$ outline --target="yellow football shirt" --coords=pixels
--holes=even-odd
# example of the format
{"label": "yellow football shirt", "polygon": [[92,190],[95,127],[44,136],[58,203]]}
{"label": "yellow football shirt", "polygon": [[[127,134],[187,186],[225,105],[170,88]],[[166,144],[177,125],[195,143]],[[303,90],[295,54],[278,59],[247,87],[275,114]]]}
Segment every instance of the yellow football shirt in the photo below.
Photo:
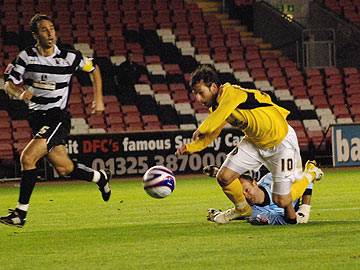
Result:
{"label": "yellow football shirt", "polygon": [[247,139],[260,149],[267,149],[276,146],[284,139],[288,131],[288,124],[286,120],[289,111],[273,103],[269,95],[259,90],[244,89],[239,86],[227,83],[222,86],[222,91],[217,98],[217,105],[210,109],[210,114],[197,129],[205,136],[185,146],[190,153],[200,151],[206,147],[214,139],[219,135],[223,127],[228,123],[235,127],[243,131]]}

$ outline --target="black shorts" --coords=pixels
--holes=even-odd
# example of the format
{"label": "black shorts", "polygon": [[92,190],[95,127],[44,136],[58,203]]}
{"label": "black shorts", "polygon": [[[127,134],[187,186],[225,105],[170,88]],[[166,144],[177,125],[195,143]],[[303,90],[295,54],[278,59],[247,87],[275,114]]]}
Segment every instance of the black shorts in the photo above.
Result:
{"label": "black shorts", "polygon": [[47,148],[50,153],[52,148],[58,145],[66,145],[65,139],[69,136],[71,127],[70,114],[66,111],[56,108],[45,111],[34,111],[29,114],[29,120],[33,135],[35,139],[41,138],[46,139]]}

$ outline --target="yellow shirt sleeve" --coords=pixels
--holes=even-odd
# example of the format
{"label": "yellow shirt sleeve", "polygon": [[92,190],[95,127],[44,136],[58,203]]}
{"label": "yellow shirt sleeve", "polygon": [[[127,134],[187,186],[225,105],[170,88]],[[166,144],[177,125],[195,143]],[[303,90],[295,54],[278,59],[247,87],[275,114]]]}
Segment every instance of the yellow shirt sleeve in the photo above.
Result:
{"label": "yellow shirt sleeve", "polygon": [[192,153],[200,151],[206,148],[214,139],[218,137],[220,133],[224,126],[225,126],[226,122],[222,125],[216,130],[212,133],[208,133],[202,138],[192,142],[188,144],[186,144],[186,150],[190,153]]}

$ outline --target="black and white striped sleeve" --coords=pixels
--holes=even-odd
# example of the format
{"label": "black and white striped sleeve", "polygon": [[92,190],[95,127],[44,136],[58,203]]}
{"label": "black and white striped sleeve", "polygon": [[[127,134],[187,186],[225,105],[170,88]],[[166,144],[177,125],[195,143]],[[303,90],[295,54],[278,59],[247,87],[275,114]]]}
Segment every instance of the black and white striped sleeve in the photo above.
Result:
{"label": "black and white striped sleeve", "polygon": [[9,64],[8,65],[4,73],[5,77],[4,75],[6,81],[11,81],[15,84],[21,84],[23,81],[23,76],[25,72],[27,64],[26,62],[28,58],[27,52],[23,51],[21,52],[20,52],[16,59]]}

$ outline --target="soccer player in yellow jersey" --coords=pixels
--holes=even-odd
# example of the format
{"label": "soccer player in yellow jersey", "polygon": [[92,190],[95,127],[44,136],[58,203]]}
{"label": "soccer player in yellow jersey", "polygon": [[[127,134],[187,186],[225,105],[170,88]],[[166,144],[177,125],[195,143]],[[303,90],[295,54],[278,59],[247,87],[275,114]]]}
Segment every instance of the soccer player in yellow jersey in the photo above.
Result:
{"label": "soccer player in yellow jersey", "polygon": [[193,134],[192,142],[177,149],[177,155],[201,151],[216,138],[227,123],[243,131],[245,135],[243,139],[227,157],[217,174],[217,180],[223,191],[234,204],[234,208],[217,217],[216,223],[226,223],[235,218],[251,216],[251,208],[245,199],[239,176],[248,170],[257,171],[264,164],[272,174],[273,180],[272,196],[275,203],[284,210],[286,222],[290,224],[296,224],[296,214],[291,202],[292,202],[290,191],[291,184],[294,179],[302,177],[302,165],[296,132],[288,125],[286,118],[290,112],[273,103],[269,95],[261,91],[246,89],[229,83],[221,84],[217,74],[211,67],[203,65],[197,68],[192,75],[191,87],[196,100],[208,107],[210,112],[208,116]]}

